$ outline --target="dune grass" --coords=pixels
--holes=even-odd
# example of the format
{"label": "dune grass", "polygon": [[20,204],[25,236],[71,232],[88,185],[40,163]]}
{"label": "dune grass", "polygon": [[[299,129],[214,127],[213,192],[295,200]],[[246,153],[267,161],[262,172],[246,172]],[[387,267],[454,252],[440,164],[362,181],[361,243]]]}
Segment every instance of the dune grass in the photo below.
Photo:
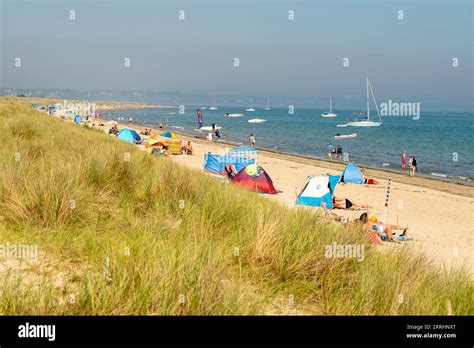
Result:
{"label": "dune grass", "polygon": [[[153,157],[131,145],[119,142],[113,137],[48,116],[10,99],[0,101],[0,131],[3,136],[0,154],[0,243],[34,244],[38,246],[38,261],[1,259],[0,315],[34,314],[100,315],[226,315],[282,314],[357,315],[446,315],[448,300],[455,315],[473,315],[474,287],[467,272],[462,270],[438,271],[422,256],[398,249],[381,252],[370,246],[358,226],[347,227],[323,220],[312,210],[287,208],[256,194],[216,181],[199,172],[174,164],[168,159]],[[333,243],[364,245],[365,256],[362,263],[353,258],[327,258],[324,246]]]}

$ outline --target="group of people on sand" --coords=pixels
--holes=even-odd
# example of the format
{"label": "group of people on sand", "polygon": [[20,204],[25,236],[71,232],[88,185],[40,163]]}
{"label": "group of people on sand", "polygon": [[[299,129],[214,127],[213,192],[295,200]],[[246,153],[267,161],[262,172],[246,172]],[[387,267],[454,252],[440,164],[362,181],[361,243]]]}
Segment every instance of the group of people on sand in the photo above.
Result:
{"label": "group of people on sand", "polygon": [[[408,161],[410,173],[410,176],[413,177],[415,176],[415,172],[417,172],[418,171],[417,162],[415,155],[411,155],[409,160]],[[404,150],[401,156],[401,161],[402,169],[405,170],[406,168],[406,164],[407,154]]]}
{"label": "group of people on sand", "polygon": [[338,145],[334,146],[331,142],[328,146],[327,151],[327,155],[330,160],[336,159],[334,160],[338,161],[342,161],[343,154],[343,150],[342,146]]}
{"label": "group of people on sand", "polygon": [[208,134],[207,139],[210,141],[216,142],[217,141],[221,138],[221,134],[217,126],[217,124],[213,123],[211,124],[212,128],[210,132]]}
{"label": "group of people on sand", "polygon": [[147,135],[147,136],[151,135],[152,131],[151,129],[145,128],[145,130],[143,130],[139,133],[142,135]]}
{"label": "group of people on sand", "polygon": [[377,245],[386,240],[389,241],[393,241],[397,230],[402,232],[398,235],[403,237],[407,234],[408,227],[404,227],[396,225],[385,224],[377,219],[374,215],[368,215],[366,212],[360,215],[358,222],[362,225],[364,229],[368,234],[369,238],[373,244]]}
{"label": "group of people on sand", "polygon": [[[399,240],[401,235],[405,237],[408,228],[397,225],[385,224],[377,219],[375,215],[370,215],[364,211],[356,222],[362,225],[363,229],[367,232],[369,240],[374,244],[377,245],[384,241],[393,241],[397,231],[401,231],[398,237]],[[334,209],[349,209],[353,210],[360,209],[371,209],[372,207],[366,204],[357,203],[348,199],[348,198],[334,196],[332,199],[332,204]],[[325,203],[322,208],[326,209]]]}
{"label": "group of people on sand", "polygon": [[109,134],[118,135],[119,130],[117,126],[118,125],[113,125],[109,130]]}

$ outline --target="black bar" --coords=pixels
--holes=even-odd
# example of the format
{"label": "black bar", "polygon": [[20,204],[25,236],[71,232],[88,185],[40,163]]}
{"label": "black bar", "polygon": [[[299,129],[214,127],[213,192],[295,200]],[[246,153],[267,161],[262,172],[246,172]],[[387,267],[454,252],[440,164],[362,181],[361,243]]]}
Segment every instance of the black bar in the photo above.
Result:
{"label": "black bar", "polygon": [[[267,345],[282,344],[292,346],[296,344],[354,345],[361,344],[373,345],[434,346],[446,345],[453,346],[472,346],[474,339],[473,333],[474,323],[473,317],[314,317],[310,316],[230,317],[103,317],[94,316],[90,317],[13,316],[0,318],[0,347],[7,348],[11,345],[52,344],[115,344],[209,344],[252,344]],[[49,341],[47,337],[39,338],[19,338],[19,327],[27,323],[37,325],[55,325],[55,341]],[[409,338],[406,334],[455,334],[456,338]]]}

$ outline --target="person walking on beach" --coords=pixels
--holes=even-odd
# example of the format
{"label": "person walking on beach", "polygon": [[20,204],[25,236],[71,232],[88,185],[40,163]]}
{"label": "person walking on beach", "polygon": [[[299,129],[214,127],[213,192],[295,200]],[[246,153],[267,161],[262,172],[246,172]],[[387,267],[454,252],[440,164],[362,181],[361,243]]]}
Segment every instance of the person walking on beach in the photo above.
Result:
{"label": "person walking on beach", "polygon": [[406,151],[403,151],[402,156],[401,154],[401,159],[402,169],[406,169]]}
{"label": "person walking on beach", "polygon": [[160,121],[159,127],[160,131],[163,130],[163,125]]}
{"label": "person walking on beach", "polygon": [[248,140],[249,138],[249,143],[251,147],[255,147],[256,141],[256,139],[254,135],[252,134],[251,133],[249,137]]}
{"label": "person walking on beach", "polygon": [[202,111],[199,109],[197,109],[197,114],[198,124],[198,128],[201,128],[203,126]]}

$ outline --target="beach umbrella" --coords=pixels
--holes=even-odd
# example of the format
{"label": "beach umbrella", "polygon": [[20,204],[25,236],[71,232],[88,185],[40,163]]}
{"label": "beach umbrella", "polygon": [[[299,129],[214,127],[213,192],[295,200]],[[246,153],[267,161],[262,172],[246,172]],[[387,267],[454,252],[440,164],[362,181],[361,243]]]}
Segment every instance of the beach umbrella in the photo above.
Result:
{"label": "beach umbrella", "polygon": [[177,139],[176,133],[175,135],[173,132],[165,131],[167,132],[162,132],[161,135],[163,137],[165,137],[173,139]]}
{"label": "beach umbrella", "polygon": [[154,146],[163,146],[163,142],[160,142],[158,139],[154,138],[156,139],[149,138],[147,142],[149,144],[147,145]]}

